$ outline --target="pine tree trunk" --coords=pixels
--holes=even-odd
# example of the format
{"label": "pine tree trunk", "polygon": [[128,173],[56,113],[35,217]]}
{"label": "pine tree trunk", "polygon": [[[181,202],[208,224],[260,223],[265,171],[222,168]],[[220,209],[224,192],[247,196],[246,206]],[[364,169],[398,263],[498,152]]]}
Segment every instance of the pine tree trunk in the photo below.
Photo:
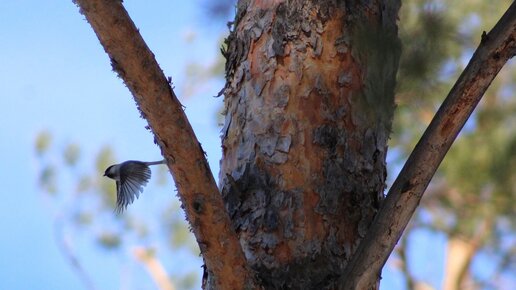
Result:
{"label": "pine tree trunk", "polygon": [[[223,158],[221,162],[220,185],[227,209],[248,261],[265,289],[338,289],[337,281],[358,244],[365,234],[383,198],[386,174],[385,159],[394,106],[394,86],[400,51],[396,22],[399,5],[396,1],[369,1],[361,5],[356,1],[245,1],[239,1],[233,30],[227,40],[225,101],[226,119],[222,134]],[[376,289],[380,277],[367,288]]]}

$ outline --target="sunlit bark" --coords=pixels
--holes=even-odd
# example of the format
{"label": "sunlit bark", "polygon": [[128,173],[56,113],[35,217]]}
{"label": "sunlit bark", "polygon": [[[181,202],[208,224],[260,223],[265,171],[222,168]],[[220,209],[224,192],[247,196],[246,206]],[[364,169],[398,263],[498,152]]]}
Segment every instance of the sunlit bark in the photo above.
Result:
{"label": "sunlit bark", "polygon": [[337,289],[337,281],[358,243],[364,235],[382,200],[386,174],[385,157],[394,104],[394,84],[400,50],[395,28],[397,7],[385,8],[377,1],[365,6],[329,1],[240,1],[234,29],[228,40],[227,58],[226,119],[223,131],[223,158],[220,178],[223,197],[248,261],[268,289]]}

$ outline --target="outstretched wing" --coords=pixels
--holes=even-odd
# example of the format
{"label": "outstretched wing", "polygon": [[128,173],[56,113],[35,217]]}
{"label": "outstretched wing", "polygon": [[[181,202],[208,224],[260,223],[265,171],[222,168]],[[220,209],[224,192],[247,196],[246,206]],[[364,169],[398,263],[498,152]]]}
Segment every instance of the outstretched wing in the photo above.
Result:
{"label": "outstretched wing", "polygon": [[119,182],[117,180],[117,197],[116,212],[120,213],[127,208],[128,205],[132,203],[135,199],[139,197],[140,192],[143,192],[143,188],[148,182],[151,176],[151,171],[149,167],[143,162],[135,161],[128,161],[121,164],[120,170],[120,174],[121,178]]}

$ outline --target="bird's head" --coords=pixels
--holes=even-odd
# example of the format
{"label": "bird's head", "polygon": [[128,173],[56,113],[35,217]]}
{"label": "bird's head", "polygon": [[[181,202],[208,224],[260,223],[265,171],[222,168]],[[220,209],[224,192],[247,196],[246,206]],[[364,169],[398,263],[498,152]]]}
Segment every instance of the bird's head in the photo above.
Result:
{"label": "bird's head", "polygon": [[117,173],[117,165],[110,165],[105,171],[104,176],[105,176],[112,179],[116,179]]}

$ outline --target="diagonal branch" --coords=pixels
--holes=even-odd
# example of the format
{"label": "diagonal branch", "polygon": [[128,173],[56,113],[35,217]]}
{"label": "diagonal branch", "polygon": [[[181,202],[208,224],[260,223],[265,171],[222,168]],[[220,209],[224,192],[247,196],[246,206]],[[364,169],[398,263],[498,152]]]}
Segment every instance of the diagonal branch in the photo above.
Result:
{"label": "diagonal branch", "polygon": [[351,259],[342,277],[341,289],[367,289],[376,282],[386,261],[403,232],[420,201],[426,188],[442,160],[453,142],[494,78],[503,66],[516,52],[516,3],[514,1],[489,34],[483,34],[481,43],[467,66],[450,92],[421,139],[416,146],[390,190],[379,212],[370,227],[368,232]]}
{"label": "diagonal branch", "polygon": [[110,58],[113,69],[122,78],[134,97],[142,116],[146,118],[153,132],[171,171],[190,225],[199,245],[208,270],[217,289],[243,289],[247,285],[253,285],[250,271],[246,264],[246,260],[227,213],[215,181],[200,145],[184,113],[181,105],[161,69],[120,1],[108,0],[76,0],[75,2],[80,8],[80,12],[84,14]]}

